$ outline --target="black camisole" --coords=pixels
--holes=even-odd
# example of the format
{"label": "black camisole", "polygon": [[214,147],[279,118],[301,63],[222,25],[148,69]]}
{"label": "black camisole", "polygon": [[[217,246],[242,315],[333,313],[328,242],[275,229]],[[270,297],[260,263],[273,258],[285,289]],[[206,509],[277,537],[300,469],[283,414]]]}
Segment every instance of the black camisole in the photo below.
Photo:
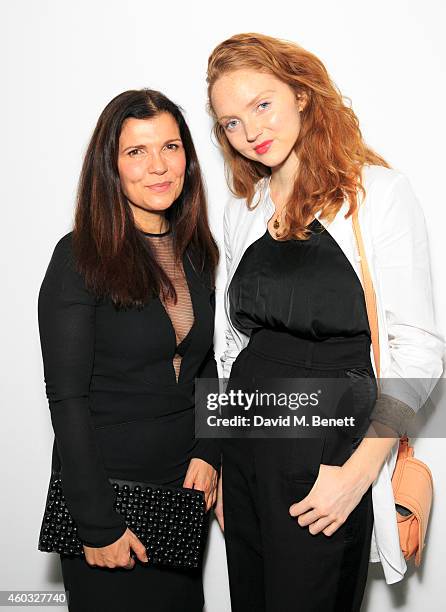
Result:
{"label": "black camisole", "polygon": [[229,290],[230,314],[233,326],[250,336],[252,331],[262,328],[284,331],[309,340],[322,341],[332,337],[351,337],[364,334],[370,336],[364,294],[360,280],[347,258],[335,240],[318,220],[314,219],[308,228],[313,232],[307,240],[294,239],[285,241],[275,240],[266,228],[265,234],[247,248],[230,283]]}

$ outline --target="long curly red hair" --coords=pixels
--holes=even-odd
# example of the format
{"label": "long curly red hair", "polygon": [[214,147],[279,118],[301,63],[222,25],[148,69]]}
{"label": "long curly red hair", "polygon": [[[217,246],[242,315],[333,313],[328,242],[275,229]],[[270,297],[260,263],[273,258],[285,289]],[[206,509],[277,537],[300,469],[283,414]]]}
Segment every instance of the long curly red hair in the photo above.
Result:
{"label": "long curly red hair", "polygon": [[223,74],[240,69],[250,69],[269,73],[292,87],[298,97],[304,94],[308,101],[301,115],[301,129],[295,145],[295,151],[299,160],[299,169],[292,194],[286,205],[285,232],[280,239],[298,238],[303,239],[309,235],[305,227],[306,221],[320,211],[322,218],[333,219],[346,199],[350,203],[346,218],[356,209],[358,189],[365,197],[365,191],[361,181],[361,169],[365,163],[391,167],[387,162],[364,142],[357,117],[332,80],[322,62],[314,55],[295,43],[256,33],[244,33],[235,35],[219,44],[213,51],[208,60],[207,80],[208,86],[208,109],[215,121],[213,132],[223,151],[229,188],[236,197],[245,198],[248,206],[251,207],[257,183],[261,178],[270,175],[271,171],[267,166],[244,157],[234,149],[227,139],[224,129],[218,122],[213,108],[211,95],[214,84]]}

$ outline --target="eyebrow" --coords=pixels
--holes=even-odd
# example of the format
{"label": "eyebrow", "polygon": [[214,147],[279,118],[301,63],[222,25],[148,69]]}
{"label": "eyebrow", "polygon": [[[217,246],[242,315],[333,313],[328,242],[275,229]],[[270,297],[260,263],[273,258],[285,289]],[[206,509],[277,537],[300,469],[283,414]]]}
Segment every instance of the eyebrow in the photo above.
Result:
{"label": "eyebrow", "polygon": [[[269,89],[271,90],[266,90],[261,92],[246,105],[245,108],[249,108],[251,106],[258,100],[268,93],[273,93],[276,91]],[[220,121],[224,119],[232,118],[235,114],[233,115],[224,115],[219,118],[218,121]]]}
{"label": "eyebrow", "polygon": [[[144,148],[147,146],[144,144],[136,144],[125,147],[122,151],[123,152],[124,152],[130,149]],[[162,146],[164,146],[167,144],[175,142],[182,142],[182,140],[179,136],[178,138],[172,138],[165,141]]]}

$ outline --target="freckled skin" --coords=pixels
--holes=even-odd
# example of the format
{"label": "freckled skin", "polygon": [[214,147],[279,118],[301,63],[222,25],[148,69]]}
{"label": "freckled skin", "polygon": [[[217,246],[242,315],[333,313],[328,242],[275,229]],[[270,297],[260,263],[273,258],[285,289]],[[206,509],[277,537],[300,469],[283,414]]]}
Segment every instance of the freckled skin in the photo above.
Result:
{"label": "freckled skin", "polygon": [[[288,85],[271,74],[243,69],[223,74],[214,84],[211,94],[211,101],[220,124],[224,127],[226,135],[231,145],[242,155],[252,160],[258,161],[275,170],[286,165],[288,170],[297,168],[297,158],[293,150],[301,127],[300,112],[304,107],[304,99],[298,99],[295,91]],[[274,140],[267,153],[260,154],[255,151],[254,147],[267,140]],[[255,103],[249,103],[255,99]]]}

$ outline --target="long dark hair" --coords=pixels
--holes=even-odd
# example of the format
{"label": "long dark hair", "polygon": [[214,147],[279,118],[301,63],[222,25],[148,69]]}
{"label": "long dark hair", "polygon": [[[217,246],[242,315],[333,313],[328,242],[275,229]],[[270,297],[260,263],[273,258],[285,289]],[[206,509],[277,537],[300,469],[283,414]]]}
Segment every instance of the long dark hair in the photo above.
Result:
{"label": "long dark hair", "polygon": [[200,273],[204,273],[213,287],[215,280],[215,271],[218,261],[218,248],[209,229],[205,190],[198,160],[190,132],[183,116],[181,108],[158,91],[144,89],[126,91],[115,97],[105,108],[99,118],[88,147],[79,180],[73,237],[73,247],[77,269],[83,276],[88,289],[99,297],[110,297],[117,308],[141,307],[158,294],[176,298],[174,287],[152,253],[149,242],[135,224],[132,211],[121,186],[118,170],[118,153],[119,139],[124,121],[128,118],[145,119],[154,117],[164,112],[171,114],[178,125],[186,156],[186,169],[183,189],[179,197],[166,211],[166,218],[170,224],[176,260],[180,262],[187,247],[194,265]]}

